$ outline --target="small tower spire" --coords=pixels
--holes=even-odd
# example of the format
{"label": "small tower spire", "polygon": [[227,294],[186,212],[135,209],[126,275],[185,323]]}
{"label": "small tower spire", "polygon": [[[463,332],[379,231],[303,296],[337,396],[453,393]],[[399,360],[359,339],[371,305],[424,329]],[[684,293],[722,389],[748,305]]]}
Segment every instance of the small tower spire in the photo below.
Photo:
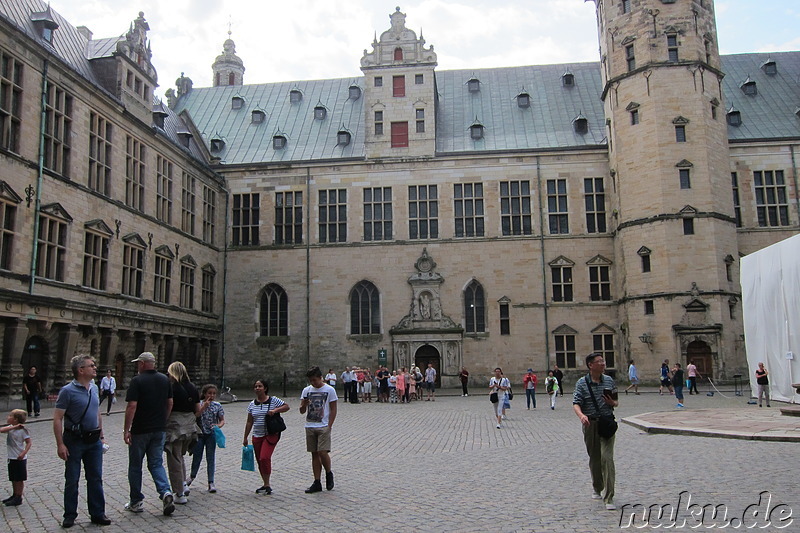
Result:
{"label": "small tower spire", "polygon": [[232,23],[229,18],[227,34],[228,38],[223,44],[223,53],[217,57],[212,65],[213,83],[213,87],[222,86],[226,86],[243,85],[243,77],[245,69],[243,62],[236,54],[235,44],[231,37],[232,35]]}

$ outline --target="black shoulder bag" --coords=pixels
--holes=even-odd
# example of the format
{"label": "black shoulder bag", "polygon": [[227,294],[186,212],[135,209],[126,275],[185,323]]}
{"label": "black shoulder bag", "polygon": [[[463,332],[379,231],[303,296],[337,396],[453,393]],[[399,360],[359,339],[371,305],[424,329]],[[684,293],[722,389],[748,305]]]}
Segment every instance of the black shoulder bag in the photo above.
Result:
{"label": "black shoulder bag", "polygon": [[[275,413],[271,416],[267,414],[265,419],[266,433],[270,435],[278,434],[286,430],[286,426],[285,422],[279,413]],[[268,411],[271,410],[272,397],[270,397],[268,401]]]}
{"label": "black shoulder bag", "polygon": [[[91,393],[90,391],[87,404],[81,416],[80,420],[77,424],[73,424],[70,428],[65,429],[65,433],[69,433],[75,437],[82,440],[84,444],[92,444],[96,442],[100,439],[101,430],[99,427],[91,430],[84,430],[82,426],[82,422],[85,417],[86,413],[91,402]],[[69,416],[65,414],[65,417],[69,419],[72,423],[72,419]]]}
{"label": "black shoulder bag", "polygon": [[590,374],[587,374],[586,378],[585,378],[590,395],[598,415],[598,433],[601,438],[609,439],[614,436],[618,428],[618,424],[616,421],[614,416],[602,415],[600,409],[598,402],[597,402],[592,390],[592,383]]}

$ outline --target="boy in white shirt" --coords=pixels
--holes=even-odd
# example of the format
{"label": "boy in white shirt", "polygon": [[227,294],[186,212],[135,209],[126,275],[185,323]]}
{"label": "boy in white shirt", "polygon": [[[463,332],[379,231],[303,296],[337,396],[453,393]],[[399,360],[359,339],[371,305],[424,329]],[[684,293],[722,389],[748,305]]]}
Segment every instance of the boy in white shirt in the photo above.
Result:
{"label": "boy in white shirt", "polygon": [[314,481],[310,487],[304,491],[308,493],[322,492],[321,477],[322,467],[326,472],[326,488],[329,492],[334,486],[334,479],[331,467],[330,451],[331,447],[331,430],[337,414],[337,402],[338,398],[334,388],[324,382],[319,367],[312,367],[306,375],[311,384],[302,391],[301,397],[300,414],[307,414],[305,426],[307,449],[312,455],[312,466]]}

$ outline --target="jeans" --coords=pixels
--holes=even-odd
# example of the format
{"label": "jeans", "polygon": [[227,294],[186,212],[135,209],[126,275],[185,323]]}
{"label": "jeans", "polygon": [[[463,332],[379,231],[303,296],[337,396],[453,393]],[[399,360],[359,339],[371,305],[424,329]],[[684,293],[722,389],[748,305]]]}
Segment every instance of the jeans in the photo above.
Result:
{"label": "jeans", "polygon": [[208,483],[214,483],[215,465],[216,441],[214,433],[206,434],[198,433],[197,437],[198,439],[194,448],[190,476],[193,479],[197,477],[202,459],[204,449],[205,451],[207,466],[207,475]]}
{"label": "jeans", "polygon": [[678,402],[681,404],[684,398],[683,393],[683,385],[673,385],[675,397]]}
{"label": "jeans", "polygon": [[135,503],[143,500],[144,496],[141,491],[142,481],[142,461],[147,455],[147,466],[160,497],[171,490],[164,467],[163,460],[165,437],[164,431],[139,434],[131,434],[131,442],[128,449],[129,453],[128,479],[130,487],[130,502]]}
{"label": "jeans", "polygon": [[528,409],[530,409],[532,403],[533,407],[536,408],[536,407],[536,406],[535,388],[530,389],[525,389],[526,393],[526,400]]}
{"label": "jeans", "polygon": [[696,376],[691,376],[687,379],[689,379],[690,383],[689,393],[692,394],[692,392],[699,394],[696,384],[697,380]]}
{"label": "jeans", "polygon": [[[34,413],[38,415],[40,412],[40,404],[39,395],[36,391],[27,395],[26,396],[26,405],[28,414]],[[33,406],[33,410],[31,409]]]}
{"label": "jeans", "polygon": [[102,443],[98,441],[91,444],[86,444],[79,438],[65,432],[64,439],[69,455],[65,463],[64,510],[64,518],[74,520],[77,516],[79,482],[81,473],[81,461],[84,466],[87,489],[87,499],[90,517],[99,518],[105,515],[105,503],[102,480],[102,470],[103,462]]}

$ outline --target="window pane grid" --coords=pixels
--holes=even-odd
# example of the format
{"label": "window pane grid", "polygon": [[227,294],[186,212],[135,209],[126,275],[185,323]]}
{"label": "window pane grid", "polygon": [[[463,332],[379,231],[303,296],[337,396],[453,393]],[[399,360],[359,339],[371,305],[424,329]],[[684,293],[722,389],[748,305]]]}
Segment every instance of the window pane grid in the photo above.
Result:
{"label": "window pane grid", "polygon": [[575,336],[570,334],[558,334],[554,336],[556,357],[556,363],[559,367],[566,368],[577,368],[576,361],[575,340]]}
{"label": "window pane grid", "polygon": [[180,287],[180,306],[184,308],[192,309],[194,305],[195,271],[195,267],[189,264],[181,264]]}
{"label": "window pane grid", "polygon": [[350,297],[350,333],[354,335],[380,334],[380,311],[379,307],[380,303],[379,294],[376,286],[368,281],[361,281],[351,290]]}
{"label": "window pane grid", "polygon": [[606,368],[615,368],[614,334],[605,333],[607,334],[597,334],[593,335],[593,353],[602,355],[606,362]]}
{"label": "window pane grid", "polygon": [[530,186],[528,181],[500,182],[501,200],[501,226],[503,235],[532,235],[531,201],[530,196]]}
{"label": "window pane grid", "polygon": [[319,243],[334,243],[347,241],[347,204],[346,189],[319,190]]}
{"label": "window pane grid", "polygon": [[142,297],[142,285],[144,270],[144,251],[142,248],[130,245],[125,245],[123,249],[123,265],[122,288],[122,293],[129,296],[138,297]]}
{"label": "window pane grid", "polygon": [[104,195],[110,195],[111,181],[112,127],[110,123],[98,114],[90,111],[90,135],[89,158],[88,187]]}
{"label": "window pane grid", "polygon": [[66,252],[66,238],[67,226],[65,222],[44,215],[40,215],[39,233],[37,242],[38,256],[36,275],[48,279],[59,281],[64,281],[65,260]]}
{"label": "window pane grid", "polygon": [[302,220],[303,216],[302,209],[302,192],[298,191],[276,192],[275,217],[275,244],[299,244],[303,242],[302,233]]}
{"label": "window pane grid", "polygon": [[245,194],[233,194],[233,202],[232,241],[234,246],[257,246],[259,243],[259,219],[260,197],[259,193],[249,193]]}
{"label": "window pane grid", "polygon": [[566,302],[573,301],[572,267],[564,266],[556,266],[551,267],[552,287],[552,298],[554,302]]}
{"label": "window pane grid", "polygon": [[83,272],[83,285],[89,287],[100,290],[105,290],[107,281],[108,253],[109,241],[108,237],[87,231],[85,238]]}
{"label": "window pane grid", "polygon": [[22,80],[23,64],[4,52],[0,51],[0,89],[0,147],[15,153],[19,153],[22,101]]}
{"label": "window pane grid", "polygon": [[409,186],[409,239],[433,239],[438,238],[438,189],[436,185],[422,185],[418,186]]}
{"label": "window pane grid", "polygon": [[483,286],[474,279],[467,287],[464,292],[465,316],[465,331],[468,333],[482,333],[486,331],[485,303]]}
{"label": "window pane grid", "polygon": [[0,201],[0,269],[9,270],[11,267],[11,255],[13,250],[14,234],[14,230],[16,215],[16,207],[5,202]]}
{"label": "window pane grid", "polygon": [[603,178],[588,178],[584,180],[587,233],[606,233],[606,223],[605,200]]}
{"label": "window pane grid", "polygon": [[145,147],[141,142],[131,136],[126,136],[126,179],[125,204],[140,211],[144,211],[144,190],[145,168]]}
{"label": "window pane grid", "polygon": [[156,215],[157,219],[167,224],[172,224],[172,202],[173,168],[173,164],[168,160],[160,155],[157,155],[157,165],[156,184],[157,190]]}
{"label": "window pane grid", "polygon": [[392,218],[392,193],[390,187],[379,188],[365,188],[363,193],[364,195],[364,240],[369,241],[392,240],[393,235]]}
{"label": "window pane grid", "polygon": [[71,149],[70,142],[71,138],[72,108],[72,96],[56,85],[48,82],[46,92],[44,147],[44,166],[49,169],[64,176],[69,178],[70,156]]}
{"label": "window pane grid", "polygon": [[183,172],[182,179],[182,223],[181,230],[194,236],[195,228],[196,214],[195,210],[196,192],[196,178],[187,172]]}
{"label": "window pane grid", "polygon": [[166,256],[156,255],[155,260],[154,287],[154,301],[157,302],[168,304],[170,300],[170,292],[171,276],[172,260]]}
{"label": "window pane grid", "polygon": [[590,297],[591,301],[606,301],[611,300],[610,281],[609,272],[610,270],[608,266],[589,266],[590,282]]}
{"label": "window pane grid", "polygon": [[214,311],[214,292],[215,274],[213,271],[204,269],[202,273],[201,304],[201,311],[211,313]]}
{"label": "window pane grid", "polygon": [[271,337],[280,336],[288,336],[288,298],[286,293],[283,288],[275,284],[271,284],[266,287],[261,297],[260,314],[260,332],[261,336]]}
{"label": "window pane grid", "polygon": [[216,213],[216,191],[204,185],[203,190],[203,241],[209,244],[214,244],[215,219]]}
{"label": "window pane grid", "polygon": [[550,234],[569,234],[567,197],[566,190],[566,179],[549,179],[547,182],[547,196],[549,228]]}
{"label": "window pane grid", "polygon": [[783,171],[754,171],[754,178],[758,221],[759,227],[766,227],[785,226],[789,225],[789,215],[786,190]]}

